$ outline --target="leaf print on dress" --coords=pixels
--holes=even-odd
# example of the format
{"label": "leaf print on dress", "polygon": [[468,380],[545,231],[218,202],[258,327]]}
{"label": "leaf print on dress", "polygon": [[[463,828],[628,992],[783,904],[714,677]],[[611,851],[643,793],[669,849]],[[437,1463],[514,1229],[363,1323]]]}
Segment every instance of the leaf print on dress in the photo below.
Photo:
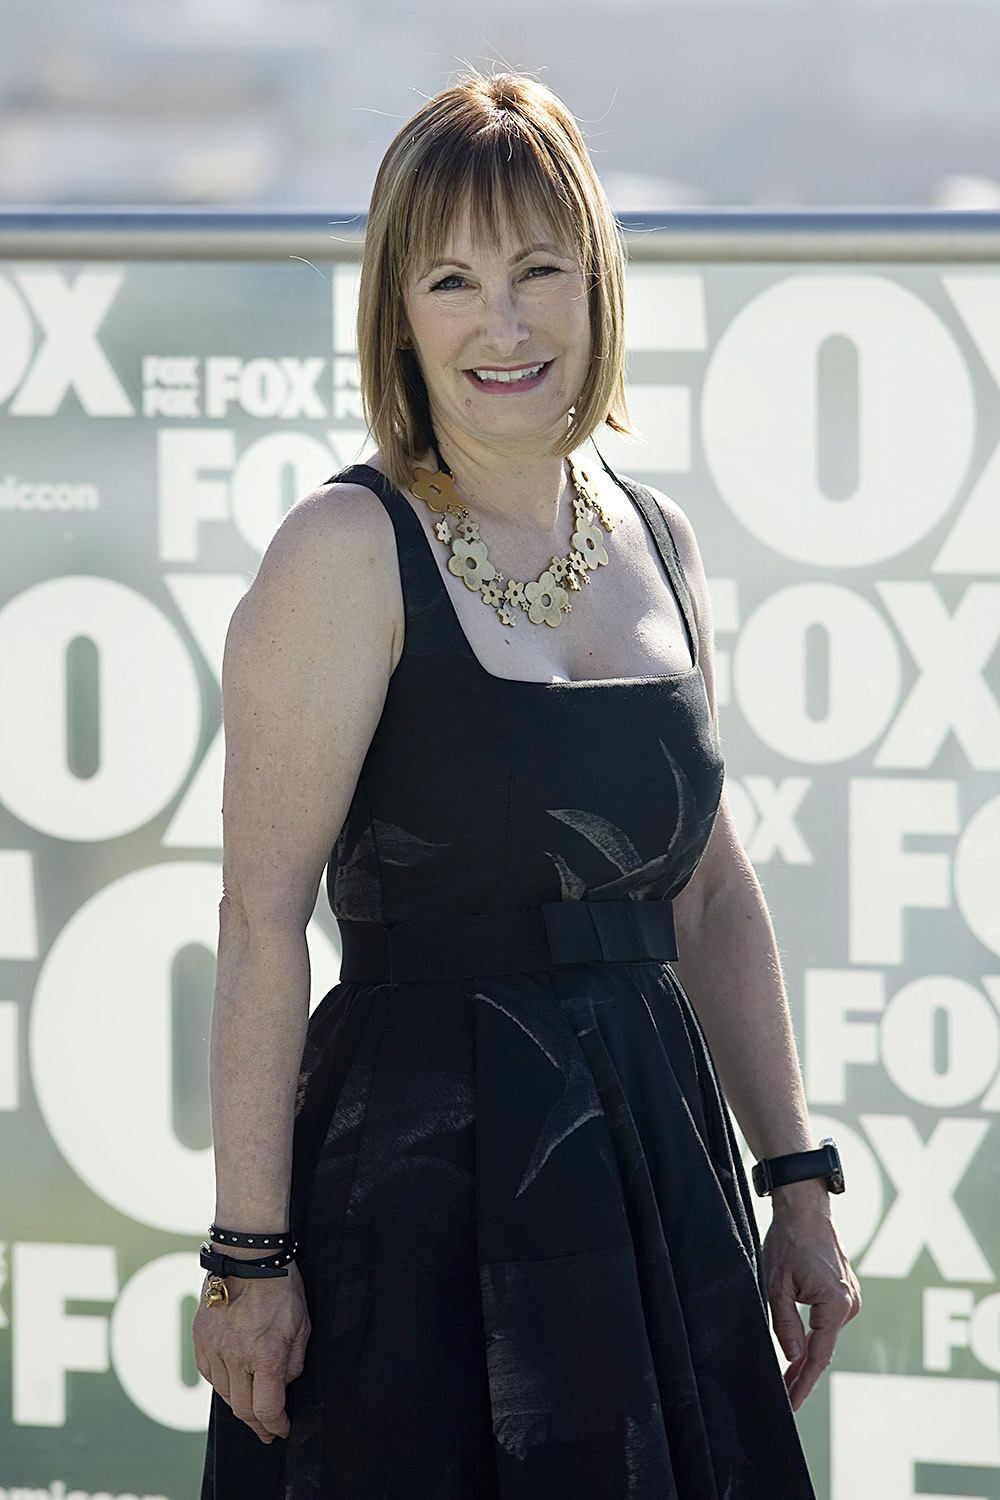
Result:
{"label": "leaf print on dress", "polygon": [[515,1196],[519,1197],[531,1184],[558,1145],[588,1120],[603,1115],[604,1111],[594,1083],[593,1075],[576,1050],[567,1051],[565,1029],[558,1024],[555,1013],[548,1015],[543,1011],[534,1014],[529,1022],[522,1004],[520,1014],[516,1014],[496,997],[478,992],[476,999],[498,1011],[524,1032],[563,1078],[563,1092],[549,1109],[524,1170]]}
{"label": "leaf print on dress", "polygon": [[661,740],[660,746],[673,777],[679,814],[665,851],[603,885],[593,886],[589,894],[602,901],[640,900],[666,879],[670,879],[670,888],[660,893],[663,898],[670,897],[687,884],[697,860],[689,866],[683,855],[695,847],[701,852],[708,838],[703,829],[715,820],[715,808],[705,817],[700,816],[693,787],[684,771]]}
{"label": "leaf print on dress", "polygon": [[[319,1172],[338,1183],[337,1194],[343,1205],[344,1256],[364,1263],[371,1254],[392,1263],[460,1266],[471,1251],[475,1211],[475,1184],[471,1156],[471,1134],[476,1114],[471,1075],[421,1066],[410,1069],[391,1064],[375,1070],[353,1141],[350,1134],[339,1149],[335,1133],[351,1122],[334,1122],[328,1131]],[[384,1063],[386,1040],[379,1055]]]}
{"label": "leaf print on dress", "polygon": [[[517,1463],[525,1484],[515,1481],[509,1492],[536,1495],[553,1492],[528,1485],[532,1452],[550,1442],[561,1449],[559,1473],[571,1487],[557,1490],[558,1495],[599,1493],[584,1480],[596,1432],[613,1442],[620,1456],[616,1474],[626,1470],[625,1447],[630,1437],[635,1471],[647,1470],[654,1483],[634,1494],[654,1500],[676,1500],[677,1492],[669,1488],[669,1461],[657,1385],[648,1352],[648,1333],[636,1283],[620,1297],[607,1296],[607,1287],[621,1288],[635,1253],[631,1246],[570,1253],[547,1261],[505,1262],[480,1266],[480,1285],[494,1435],[501,1450]],[[603,1492],[617,1497],[625,1492],[617,1486]]]}
{"label": "leaf print on dress", "polygon": [[352,1209],[391,1175],[421,1162],[420,1157],[405,1155],[425,1140],[464,1129],[474,1121],[474,1104],[469,1079],[463,1075],[437,1074],[422,1071],[410,1077],[395,1073],[390,1087],[380,1088],[378,1095],[368,1095],[365,1120],[366,1136],[357,1164],[351,1196]]}
{"label": "leaf print on dress", "polygon": [[[699,813],[695,792],[689,779],[664,742],[659,740],[660,747],[672,774],[676,793],[677,819],[666,851],[634,869],[618,879],[591,890],[590,894],[599,899],[615,899],[645,897],[666,878],[671,877],[671,885],[659,895],[666,900],[679,892],[690,877],[706,844],[717,810],[716,800],[707,816]],[[690,855],[697,850],[693,861]]]}
{"label": "leaf print on dress", "polygon": [[372,822],[379,860],[383,863],[407,867],[412,866],[432,857],[439,850],[450,845],[425,840],[396,825],[373,818]]}
{"label": "leaf print on dress", "polygon": [[[667,850],[644,862],[625,832],[605,818],[584,809],[548,809],[548,813],[579,833],[621,872],[619,876],[601,884],[587,887],[559,855],[549,855],[559,870],[565,899],[569,877],[581,891],[570,899],[590,898],[600,900],[647,899],[664,879],[681,873],[681,880],[673,879],[671,894],[675,894],[687,881],[697,862],[685,857],[693,850],[701,852],[716,814],[715,805],[706,817],[699,814],[694,790],[688,777],[661,739],[660,748],[671,771],[676,797],[677,817]],[[657,892],[655,898],[665,898],[668,892]]]}
{"label": "leaf print on dress", "polygon": [[579,833],[621,873],[620,877],[604,884],[591,887],[569,867],[562,855],[548,852],[560,875],[563,900],[588,898],[605,899],[627,899],[645,894],[655,882],[658,874],[652,874],[648,881],[644,878],[656,867],[657,872],[671,856],[663,855],[645,864],[624,830],[599,815],[584,809],[564,809],[547,809],[549,816],[556,818]]}
{"label": "leaf print on dress", "polygon": [[553,860],[560,877],[561,897],[563,901],[577,900],[582,899],[586,891],[585,881],[570,869],[561,855],[548,852],[548,857]]}
{"label": "leaf print on dress", "polygon": [[[642,859],[625,832],[600,815],[584,809],[563,808],[559,809],[547,809],[548,814],[581,834],[613,864],[623,872],[639,864]],[[562,900],[581,900],[588,894],[585,880],[569,867],[562,854],[546,851],[559,873]]]}
{"label": "leaf print on dress", "polygon": [[623,873],[636,868],[641,862],[641,857],[632,842],[622,830],[606,819],[593,812],[580,809],[548,809],[549,814],[577,830],[596,847]]}
{"label": "leaf print on dress", "polygon": [[345,852],[348,833],[346,825],[338,844],[331,905],[335,914],[348,920],[384,921],[380,865],[411,867],[433,856],[448,845],[425,840],[394,824],[376,818],[365,823],[349,852]]}
{"label": "leaf print on dress", "polygon": [[382,886],[378,870],[374,836],[370,823],[366,823],[348,853],[347,845],[350,829],[346,823],[337,845],[331,895],[331,907],[336,916],[350,920],[382,921]]}

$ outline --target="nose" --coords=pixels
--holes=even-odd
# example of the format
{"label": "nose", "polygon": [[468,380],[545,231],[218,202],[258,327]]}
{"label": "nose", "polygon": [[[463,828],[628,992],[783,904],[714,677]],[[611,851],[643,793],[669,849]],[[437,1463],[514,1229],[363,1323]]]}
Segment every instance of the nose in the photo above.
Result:
{"label": "nose", "polygon": [[495,351],[498,357],[509,357],[529,338],[530,332],[522,320],[517,300],[509,286],[490,292],[486,292],[484,296],[480,336],[485,346]]}

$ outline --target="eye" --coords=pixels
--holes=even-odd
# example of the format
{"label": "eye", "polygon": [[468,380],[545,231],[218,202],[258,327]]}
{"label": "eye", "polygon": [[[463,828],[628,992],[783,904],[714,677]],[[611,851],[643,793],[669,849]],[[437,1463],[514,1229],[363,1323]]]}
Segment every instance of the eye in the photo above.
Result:
{"label": "eye", "polygon": [[529,268],[525,276],[534,278],[537,272],[541,276],[558,273],[561,268],[554,265],[547,264],[543,264]]}
{"label": "eye", "polygon": [[459,283],[464,279],[457,273],[451,273],[431,286],[430,291],[435,292],[441,290],[447,291],[456,289],[454,285],[449,285],[449,283]]}

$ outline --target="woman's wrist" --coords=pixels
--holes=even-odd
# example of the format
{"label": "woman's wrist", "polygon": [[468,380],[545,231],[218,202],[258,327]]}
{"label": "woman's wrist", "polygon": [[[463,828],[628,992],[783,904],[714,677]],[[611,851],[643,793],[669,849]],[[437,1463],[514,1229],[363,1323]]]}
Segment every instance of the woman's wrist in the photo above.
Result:
{"label": "woman's wrist", "polygon": [[290,1207],[288,1194],[277,1196],[271,1192],[258,1200],[247,1192],[228,1200],[220,1196],[216,1202],[215,1212],[210,1227],[225,1229],[243,1234],[250,1234],[288,1231],[290,1227]]}
{"label": "woman's wrist", "polygon": [[818,1177],[773,1187],[770,1192],[773,1214],[793,1217],[822,1215],[830,1217],[830,1195],[824,1178]]}

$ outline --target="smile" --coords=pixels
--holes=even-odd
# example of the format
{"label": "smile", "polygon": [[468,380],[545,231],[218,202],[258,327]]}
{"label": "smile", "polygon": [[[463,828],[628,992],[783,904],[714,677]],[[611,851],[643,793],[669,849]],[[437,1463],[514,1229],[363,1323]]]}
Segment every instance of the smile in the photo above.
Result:
{"label": "smile", "polygon": [[504,388],[517,387],[521,389],[533,386],[543,378],[551,361],[547,361],[514,369],[474,368],[465,371],[466,376],[480,387]]}

